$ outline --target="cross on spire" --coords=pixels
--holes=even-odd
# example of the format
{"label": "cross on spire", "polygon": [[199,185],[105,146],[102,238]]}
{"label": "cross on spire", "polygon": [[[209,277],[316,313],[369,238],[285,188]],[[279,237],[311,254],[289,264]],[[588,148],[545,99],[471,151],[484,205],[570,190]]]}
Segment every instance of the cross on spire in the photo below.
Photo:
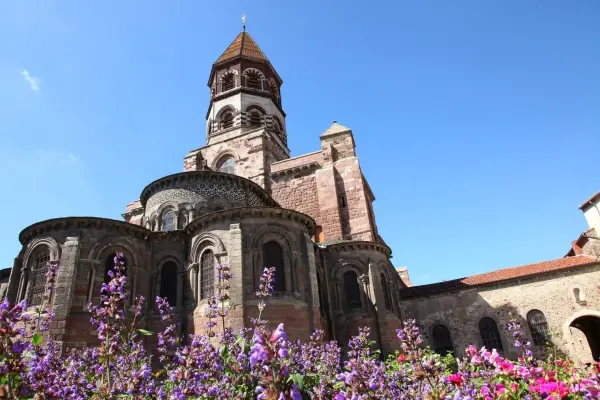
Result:
{"label": "cross on spire", "polygon": [[246,15],[245,13],[243,14],[241,20],[242,18],[243,31],[247,30],[246,29]]}

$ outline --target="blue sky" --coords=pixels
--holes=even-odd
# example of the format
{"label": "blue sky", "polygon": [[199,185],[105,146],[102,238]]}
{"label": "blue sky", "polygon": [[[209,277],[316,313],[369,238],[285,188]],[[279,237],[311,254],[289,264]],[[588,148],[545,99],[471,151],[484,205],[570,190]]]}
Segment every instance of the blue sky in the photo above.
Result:
{"label": "blue sky", "polygon": [[426,283],[562,256],[587,224],[576,207],[600,188],[598,159],[600,135],[600,1],[404,1],[370,2],[326,1],[99,1],[5,1],[0,2],[0,172],[3,178],[0,200],[4,223],[0,233],[0,266],[9,267],[20,248],[18,231],[37,221],[58,216],[87,215],[119,219],[127,203],[137,198],[145,185],[158,177],[183,170],[183,154],[204,144],[204,119],[209,95],[206,85],[211,65],[241,29],[241,13],[248,13],[248,29],[284,79],[282,91],[290,146],[293,156],[319,149],[318,135],[335,120],[353,129],[361,164],[377,198],[375,206],[380,232],[393,250],[395,266],[408,265],[413,283]]}

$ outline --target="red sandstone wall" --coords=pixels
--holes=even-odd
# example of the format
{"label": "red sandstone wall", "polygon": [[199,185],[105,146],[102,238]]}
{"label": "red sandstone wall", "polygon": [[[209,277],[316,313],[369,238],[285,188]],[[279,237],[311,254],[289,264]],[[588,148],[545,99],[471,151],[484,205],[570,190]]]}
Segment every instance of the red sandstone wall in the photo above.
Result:
{"label": "red sandstone wall", "polygon": [[317,225],[322,225],[320,218],[319,200],[317,194],[317,185],[316,178],[313,171],[307,172],[300,172],[294,175],[287,175],[273,178],[271,189],[273,198],[283,207],[299,211],[309,215],[317,222]]}

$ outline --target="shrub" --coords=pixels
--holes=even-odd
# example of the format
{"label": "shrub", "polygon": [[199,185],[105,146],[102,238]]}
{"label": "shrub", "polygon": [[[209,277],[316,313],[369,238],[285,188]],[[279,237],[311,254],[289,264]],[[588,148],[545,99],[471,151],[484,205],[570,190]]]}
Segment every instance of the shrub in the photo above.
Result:
{"label": "shrub", "polygon": [[[252,321],[253,327],[236,333],[226,326],[226,317],[229,310],[229,281],[232,276],[228,265],[217,266],[217,294],[209,300],[207,334],[191,335],[184,342],[177,334],[178,328],[173,309],[165,299],[156,297],[157,308],[167,328],[157,334],[157,360],[145,349],[143,337],[154,333],[141,328],[144,299],[138,296],[130,313],[126,311],[126,279],[122,254],[117,254],[110,282],[103,285],[100,305],[90,306],[92,324],[98,334],[99,347],[63,352],[46,334],[53,316],[49,312],[58,265],[48,265],[46,300],[44,306],[29,311],[24,301],[11,306],[6,298],[0,305],[0,399],[234,399],[284,400],[319,399],[350,400],[369,399],[591,399],[600,397],[599,365],[580,370],[569,360],[552,357],[547,360],[535,360],[517,322],[508,324],[520,354],[517,361],[506,360],[496,350],[469,346],[464,357],[440,356],[426,347],[414,320],[405,321],[397,335],[402,351],[383,361],[371,342],[369,328],[362,328],[348,344],[347,358],[342,362],[340,345],[332,341],[324,341],[324,332],[316,331],[306,343],[288,341],[283,323],[270,332],[261,316],[273,289],[274,268],[265,268],[257,294],[261,299],[258,318]],[[218,334],[213,331],[219,321],[223,330]]]}

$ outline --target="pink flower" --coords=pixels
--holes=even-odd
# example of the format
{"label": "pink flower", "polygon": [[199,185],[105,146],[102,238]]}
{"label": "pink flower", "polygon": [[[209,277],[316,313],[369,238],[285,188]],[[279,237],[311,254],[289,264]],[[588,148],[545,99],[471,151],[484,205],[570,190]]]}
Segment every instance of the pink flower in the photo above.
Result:
{"label": "pink flower", "polygon": [[448,381],[455,384],[456,385],[460,385],[462,382],[462,376],[460,373],[456,373],[448,376]]}
{"label": "pink flower", "polygon": [[556,382],[539,382],[541,378],[536,381],[536,385],[532,385],[529,387],[530,391],[542,394],[548,396],[547,399],[560,399],[567,395],[569,391],[566,385],[562,381]]}

